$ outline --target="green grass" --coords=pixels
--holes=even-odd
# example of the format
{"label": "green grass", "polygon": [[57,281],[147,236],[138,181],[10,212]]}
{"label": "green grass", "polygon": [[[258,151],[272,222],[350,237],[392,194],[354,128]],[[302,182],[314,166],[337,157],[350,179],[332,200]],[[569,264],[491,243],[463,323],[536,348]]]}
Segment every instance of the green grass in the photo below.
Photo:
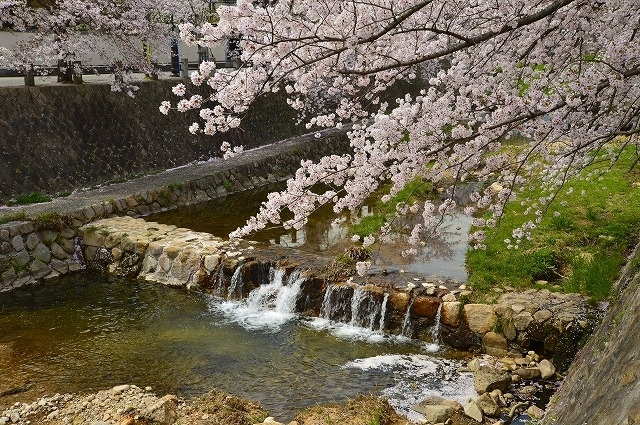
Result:
{"label": "green grass", "polygon": [[49,202],[53,199],[48,196],[38,192],[33,192],[33,193],[26,195],[17,196],[14,201],[10,202],[9,201],[9,205],[25,205],[39,203]]}
{"label": "green grass", "polygon": [[[493,288],[507,285],[518,288],[532,287],[537,280],[549,281],[551,289],[566,292],[580,292],[589,296],[594,302],[607,298],[627,255],[637,242],[640,230],[640,169],[629,170],[636,158],[634,150],[628,149],[611,171],[591,181],[575,178],[568,182],[560,192],[538,226],[532,233],[533,240],[522,242],[518,249],[508,249],[504,239],[514,240],[511,233],[513,229],[534,218],[533,214],[525,215],[525,207],[521,205],[519,199],[508,203],[506,214],[497,228],[487,231],[486,250],[469,250],[467,254],[467,266],[469,273],[469,282],[481,297]],[[539,189],[534,189],[531,193],[518,197],[536,199],[540,194]],[[574,188],[572,194],[567,193],[570,187]]]}
{"label": "green grass", "polygon": [[20,211],[12,214],[1,217],[0,218],[0,224],[4,224],[15,221],[21,221],[26,219],[26,214],[24,211]]}

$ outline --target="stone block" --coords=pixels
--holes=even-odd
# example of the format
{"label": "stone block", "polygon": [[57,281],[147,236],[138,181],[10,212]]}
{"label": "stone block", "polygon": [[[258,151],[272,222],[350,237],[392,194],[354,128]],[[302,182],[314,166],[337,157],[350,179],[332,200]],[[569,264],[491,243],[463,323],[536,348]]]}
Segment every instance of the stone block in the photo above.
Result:
{"label": "stone block", "polygon": [[11,240],[11,238],[9,230],[2,228],[4,229],[0,229],[0,240],[7,241],[7,242]]}
{"label": "stone block", "polygon": [[466,304],[464,307],[464,317],[471,331],[480,335],[484,334],[492,329],[495,323],[496,317],[492,305],[482,304]]}
{"label": "stone block", "polygon": [[553,315],[551,311],[544,309],[546,310],[540,310],[534,313],[533,317],[537,322],[542,323],[553,317]]}
{"label": "stone block", "polygon": [[31,233],[27,235],[26,242],[25,244],[28,250],[34,250],[35,247],[40,243],[40,239],[36,233]]}
{"label": "stone block", "polygon": [[96,229],[92,227],[86,227],[81,230],[83,240],[83,244],[86,246],[100,247],[104,246],[105,240],[105,236],[101,233],[106,233],[106,230],[102,229]]}
{"label": "stone block", "polygon": [[541,375],[541,379],[546,380],[551,379],[555,376],[556,370],[554,366],[549,360],[545,359],[544,359],[539,362],[539,363],[538,367],[540,371]]}
{"label": "stone block", "polygon": [[503,392],[506,392],[511,383],[511,375],[500,371],[490,366],[480,366],[474,373],[474,389],[480,394],[498,389]]}
{"label": "stone block", "polygon": [[483,421],[483,415],[482,411],[478,406],[475,401],[471,400],[464,407],[464,411],[465,415],[473,419],[478,422],[482,423]]}
{"label": "stone block", "polygon": [[21,235],[17,235],[11,239],[11,244],[14,251],[22,251],[25,247],[25,245],[23,239]]}
{"label": "stone block", "polygon": [[82,212],[85,221],[89,221],[93,220],[96,216],[95,212],[91,206],[88,206],[84,208],[83,207]]}
{"label": "stone block", "polygon": [[4,255],[9,254],[12,250],[11,244],[9,242],[3,241],[4,242],[0,242],[0,255]]}
{"label": "stone block", "polygon": [[68,254],[72,256],[75,250],[75,244],[73,239],[65,239],[61,241],[59,241],[61,248]]}
{"label": "stone block", "polygon": [[460,325],[461,302],[457,301],[452,302],[444,302],[442,308],[441,315],[441,319],[442,323],[448,325],[456,327]]}
{"label": "stone block", "polygon": [[69,267],[68,262],[55,259],[53,260],[52,260],[50,265],[52,269],[60,273],[60,274],[64,274],[68,273],[69,269]]}
{"label": "stone block", "polygon": [[512,321],[517,330],[522,331],[526,330],[529,325],[534,321],[533,317],[531,313],[524,311],[520,312],[515,315],[514,316]]}
{"label": "stone block", "polygon": [[145,273],[151,273],[155,272],[158,266],[158,262],[153,256],[149,255],[146,255],[143,261],[142,270]]}
{"label": "stone block", "polygon": [[506,339],[501,335],[497,333],[493,332],[487,332],[483,337],[483,351],[487,354],[492,356],[499,357],[506,356],[508,352],[508,344]]}
{"label": "stone block", "polygon": [[535,367],[529,367],[525,368],[519,368],[515,370],[515,374],[519,375],[522,379],[529,380],[539,379],[541,376],[541,372],[539,368]]}
{"label": "stone block", "polygon": [[19,227],[20,233],[24,235],[25,234],[31,233],[35,231],[35,229],[32,223],[30,222],[23,222],[19,224]]}
{"label": "stone block", "polygon": [[39,260],[44,263],[48,264],[50,262],[51,258],[51,251],[42,243],[38,243],[34,248],[32,255],[35,259]]}
{"label": "stone block", "polygon": [[412,314],[412,316],[417,317],[425,317],[431,319],[435,319],[438,310],[440,305],[440,300],[434,297],[417,296],[414,299]]}
{"label": "stone block", "polygon": [[51,272],[51,268],[49,265],[42,262],[36,259],[32,261],[28,268],[29,272],[30,272],[34,279],[40,279],[42,278]]}
{"label": "stone block", "polygon": [[31,258],[28,253],[24,250],[21,251],[15,254],[13,258],[18,261],[18,263],[22,266],[26,266],[31,260]]}
{"label": "stone block", "polygon": [[216,254],[212,254],[214,255],[206,255],[204,258],[204,266],[206,270],[210,273],[214,271],[218,266],[220,262],[220,255]]}
{"label": "stone block", "polygon": [[487,392],[479,396],[475,401],[477,405],[482,411],[484,415],[491,417],[498,417],[501,412],[500,408],[493,398]]}
{"label": "stone block", "polygon": [[104,204],[93,204],[95,205],[91,205],[92,210],[94,211],[95,217],[102,217],[105,213],[105,209],[103,205]]}
{"label": "stone block", "polygon": [[59,235],[66,239],[73,239],[76,235],[76,231],[73,229],[69,227],[65,227],[67,228],[62,229]]}
{"label": "stone block", "polygon": [[43,243],[44,243],[49,246],[56,240],[59,234],[55,231],[51,230],[45,230],[41,232],[41,236]]}

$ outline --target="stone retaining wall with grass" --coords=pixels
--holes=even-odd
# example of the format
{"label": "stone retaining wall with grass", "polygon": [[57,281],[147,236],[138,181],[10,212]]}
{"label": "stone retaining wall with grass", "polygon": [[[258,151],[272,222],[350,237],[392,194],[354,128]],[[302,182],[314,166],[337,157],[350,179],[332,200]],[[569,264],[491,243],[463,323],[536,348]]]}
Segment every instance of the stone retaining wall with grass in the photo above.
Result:
{"label": "stone retaining wall with grass", "polygon": [[294,110],[287,105],[282,94],[274,94],[257,101],[244,119],[240,128],[223,135],[209,136],[189,134],[188,126],[199,119],[196,110],[185,113],[173,111],[166,117],[157,109],[163,100],[170,100],[175,104],[177,99],[170,90],[180,79],[138,82],[139,89],[133,97],[111,91],[108,84],[61,85],[26,87],[0,87],[0,206],[19,195],[27,195],[35,192],[53,194],[178,166],[218,156],[220,144],[225,141],[251,148],[271,143],[303,133],[302,127],[298,125]]}
{"label": "stone retaining wall with grass", "polygon": [[0,291],[6,291],[50,279],[82,269],[76,253],[77,237],[81,235],[79,228],[101,218],[116,216],[142,216],[151,213],[205,201],[229,194],[285,180],[293,175],[302,160],[318,158],[324,155],[344,153],[349,145],[345,133],[330,132],[321,138],[317,138],[312,135],[303,136],[285,144],[286,148],[272,155],[268,150],[255,155],[246,154],[239,163],[230,168],[220,167],[218,171],[186,181],[178,181],[146,191],[128,195],[123,197],[106,199],[63,215],[53,212],[42,213],[27,220],[24,212],[20,211],[13,215],[0,214],[0,219],[6,223],[0,225]]}

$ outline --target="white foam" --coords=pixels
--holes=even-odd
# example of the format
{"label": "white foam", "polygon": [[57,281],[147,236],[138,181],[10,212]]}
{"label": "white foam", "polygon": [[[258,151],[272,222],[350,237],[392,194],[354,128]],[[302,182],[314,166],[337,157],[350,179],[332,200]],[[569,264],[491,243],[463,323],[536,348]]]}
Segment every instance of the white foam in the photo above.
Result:
{"label": "white foam", "polygon": [[408,343],[412,341],[409,338],[391,335],[387,335],[378,330],[374,330],[344,323],[331,321],[324,318],[311,318],[304,323],[313,329],[321,331],[329,331],[334,337],[354,341],[364,341],[372,343],[392,342],[401,343]]}
{"label": "white foam", "polygon": [[276,311],[267,308],[261,309],[257,309],[242,301],[234,301],[228,300],[224,301],[218,300],[213,303],[212,308],[221,313],[231,321],[237,323],[247,329],[254,330],[266,330],[277,331],[286,323],[296,318],[296,314]]}
{"label": "white foam", "polygon": [[[304,279],[297,270],[286,279],[283,269],[272,269],[270,273],[270,283],[262,285],[252,291],[245,300],[237,301],[229,299],[225,300],[214,298],[211,304],[211,308],[221,313],[230,320],[239,324],[247,329],[254,330],[259,329],[277,331],[286,323],[296,318],[295,309],[295,303]],[[233,291],[237,285],[232,283]]]}
{"label": "white foam", "polygon": [[471,398],[476,398],[477,394],[473,387],[473,377],[469,374],[457,374],[456,369],[461,365],[453,361],[442,360],[426,355],[418,354],[414,355],[388,355],[359,359],[349,362],[342,367],[360,369],[364,371],[378,370],[382,373],[393,374],[394,385],[384,389],[381,395],[389,400],[390,405],[400,414],[415,422],[424,421],[424,416],[410,409],[410,407],[431,396],[437,396],[465,403]]}

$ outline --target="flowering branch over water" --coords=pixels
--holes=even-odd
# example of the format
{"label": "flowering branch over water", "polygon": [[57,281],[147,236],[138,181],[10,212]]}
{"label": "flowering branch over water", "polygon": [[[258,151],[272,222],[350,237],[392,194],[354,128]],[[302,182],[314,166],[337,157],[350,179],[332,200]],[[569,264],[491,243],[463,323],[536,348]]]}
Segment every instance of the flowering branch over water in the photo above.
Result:
{"label": "flowering branch over water", "polygon": [[[295,215],[283,225],[298,228],[319,203],[332,201],[336,212],[357,207],[384,182],[392,182],[391,196],[417,177],[437,184],[475,179],[488,182],[485,189],[472,195],[469,211],[490,211],[490,217],[476,224],[492,228],[503,215],[505,205],[534,179],[542,181],[543,195],[536,199],[521,199],[532,208],[533,218],[513,232],[513,245],[527,238],[563,183],[598,158],[616,161],[615,147],[638,144],[640,105],[640,2],[622,0],[596,2],[585,0],[455,0],[279,1],[264,8],[243,0],[235,7],[219,7],[220,21],[217,26],[184,24],[179,27],[184,41],[210,46],[241,35],[241,69],[214,73],[211,64],[204,64],[191,77],[192,84],[205,85],[212,91],[208,99],[182,99],[177,109],[201,108],[202,125],[192,125],[191,131],[211,134],[235,127],[255,99],[269,92],[286,91],[289,105],[298,111],[310,130],[348,127],[353,154],[328,156],[315,163],[305,161],[284,191],[270,195],[258,214],[232,236],[241,236],[281,221],[280,213],[287,208]],[[430,201],[410,207],[421,210],[424,221],[410,233],[413,242],[430,233],[443,209],[453,208],[454,192],[439,208]],[[408,84],[409,92],[389,101],[384,94]],[[470,242],[481,248],[486,233],[482,229],[470,235]],[[520,147],[514,155],[503,148],[510,143]]]}

